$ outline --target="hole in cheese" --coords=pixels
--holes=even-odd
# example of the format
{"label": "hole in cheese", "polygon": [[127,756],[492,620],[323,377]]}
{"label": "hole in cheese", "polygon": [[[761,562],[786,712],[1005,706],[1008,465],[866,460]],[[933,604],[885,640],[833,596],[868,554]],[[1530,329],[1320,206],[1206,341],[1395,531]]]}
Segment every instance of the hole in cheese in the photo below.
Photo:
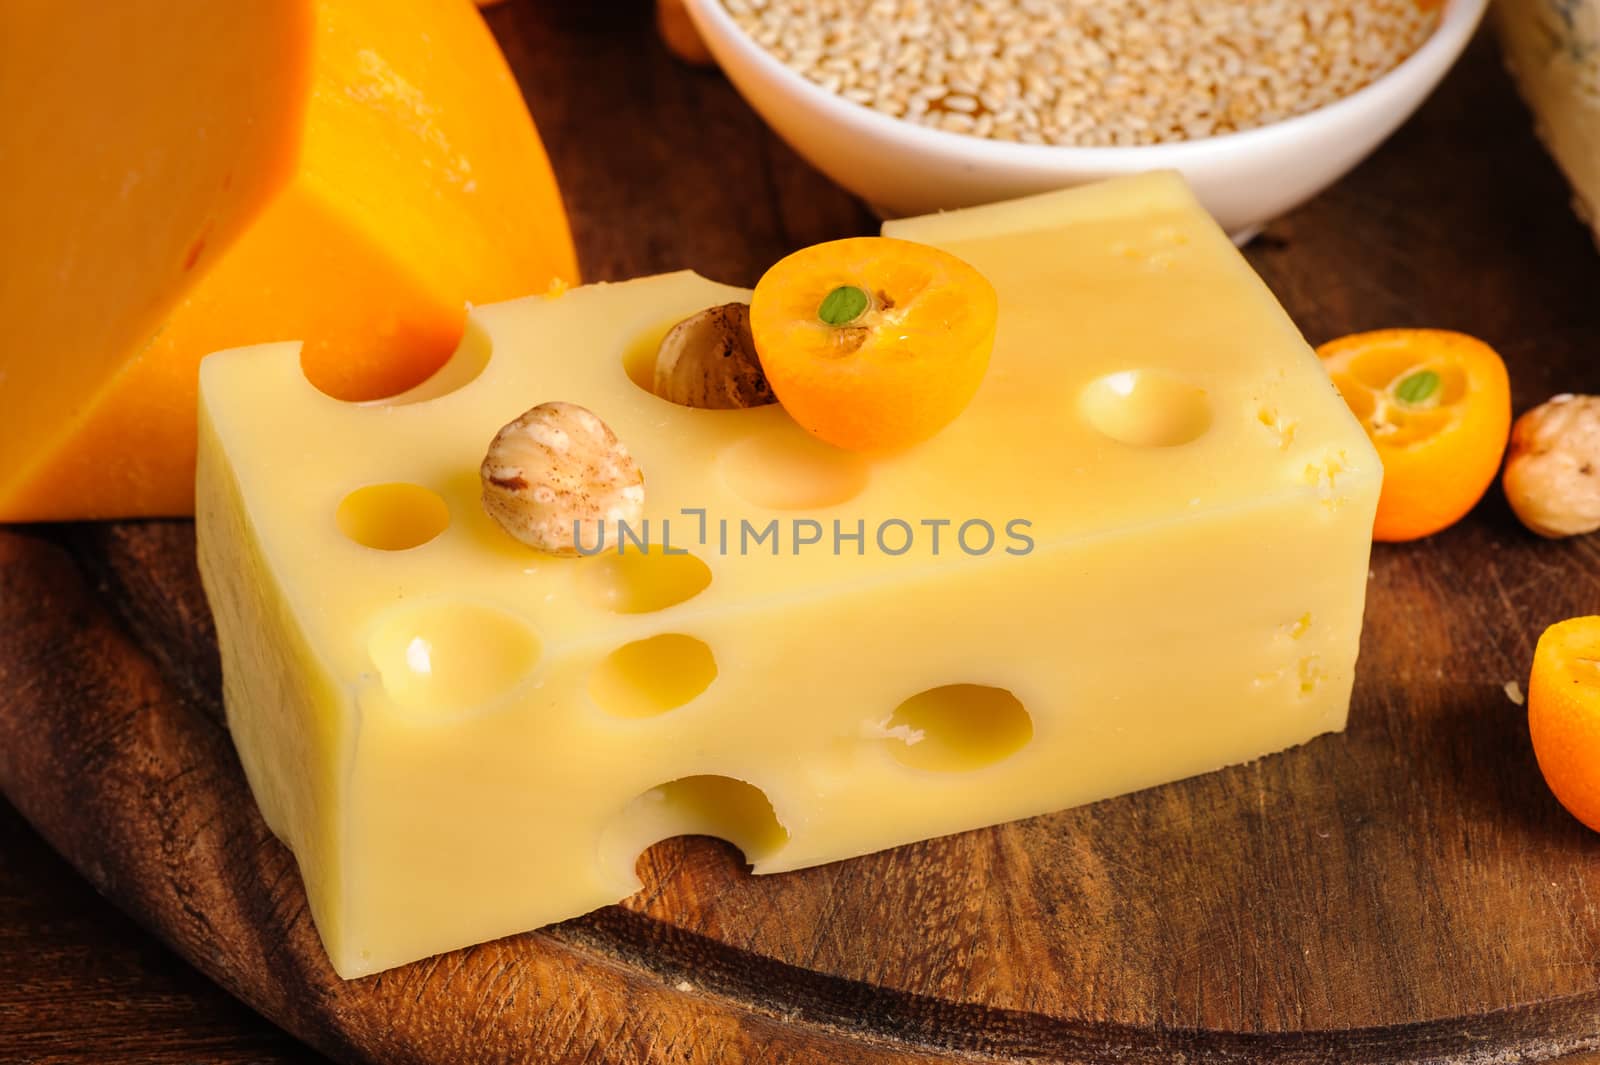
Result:
{"label": "hole in cheese", "polygon": [[912,768],[944,772],[974,770],[996,763],[1024,747],[1033,736],[1031,716],[1012,692],[1001,688],[971,684],[955,684],[928,689],[902,702],[889,719],[883,733],[892,755],[904,765]]}
{"label": "hole in cheese", "polygon": [[647,393],[655,395],[654,377],[658,351],[665,337],[680,320],[689,315],[675,315],[675,316],[646,331],[625,349],[622,361],[625,374],[634,385]]}
{"label": "hole in cheese", "polygon": [[1087,421],[1102,434],[1124,444],[1142,447],[1170,447],[1189,443],[1205,433],[1212,421],[1210,405],[1203,390],[1162,372],[1150,370],[1126,370],[1101,377],[1087,385],[1080,398],[1080,409]]}
{"label": "hole in cheese", "polygon": [[1297,670],[1299,681],[1299,690],[1302,697],[1312,696],[1326,677],[1326,672],[1322,666],[1320,656],[1315,654],[1302,657],[1297,664]]}
{"label": "hole in cheese", "polygon": [[369,401],[373,405],[406,405],[439,399],[473,382],[486,369],[492,354],[492,342],[481,325],[469,319],[461,340],[455,351],[445,363],[431,375],[411,389],[384,399]]}
{"label": "hole in cheese", "polygon": [[609,654],[591,675],[587,691],[597,706],[613,715],[636,718],[655,716],[686,704],[706,690],[717,676],[717,667],[711,648],[703,641],[685,634],[667,633],[628,643]]}
{"label": "hole in cheese", "polygon": [[499,609],[474,604],[438,603],[403,607],[384,616],[368,640],[368,652],[387,694],[401,707],[422,711],[459,711],[486,703],[520,685],[540,658],[541,646],[537,634],[523,621]]}
{"label": "hole in cheese", "polygon": [[706,563],[692,554],[665,553],[658,545],[647,552],[630,548],[622,552],[597,556],[583,561],[578,584],[588,601],[597,608],[625,614],[647,613],[665,609],[691,599],[711,584],[712,574]]}
{"label": "hole in cheese", "polygon": [[833,506],[851,500],[865,488],[871,471],[868,463],[862,456],[836,448],[811,436],[788,419],[775,421],[724,449],[719,459],[721,474],[729,487],[754,505],[775,509],[807,509]]}
{"label": "hole in cheese", "polygon": [[347,538],[366,547],[388,551],[408,550],[429,542],[443,532],[450,522],[449,508],[437,493],[418,485],[406,483],[385,483],[366,486],[349,493],[341,502],[336,513],[336,521],[340,530]]}
{"label": "hole in cheese", "polygon": [[684,777],[650,789],[630,800],[603,833],[600,845],[601,860],[620,874],[631,874],[643,851],[665,839],[686,835],[702,835],[723,839],[739,849],[748,863],[755,865],[773,856],[790,840],[765,793],[750,783],[723,775],[698,775]]}
{"label": "hole in cheese", "polygon": [[1279,450],[1287,450],[1294,442],[1298,427],[1294,420],[1286,418],[1274,407],[1263,406],[1257,410],[1257,420],[1268,432]]}

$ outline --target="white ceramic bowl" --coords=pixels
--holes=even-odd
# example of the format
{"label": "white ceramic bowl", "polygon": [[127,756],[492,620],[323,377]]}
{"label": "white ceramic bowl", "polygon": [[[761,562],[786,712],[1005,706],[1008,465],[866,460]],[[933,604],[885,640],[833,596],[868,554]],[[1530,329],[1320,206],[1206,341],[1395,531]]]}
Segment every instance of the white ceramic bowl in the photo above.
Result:
{"label": "white ceramic bowl", "polygon": [[1309,113],[1251,130],[1189,141],[1134,147],[1074,147],[1019,144],[925,128],[847,101],[785,66],[741,29],[719,0],[687,0],[688,9],[712,53],[737,89],[770,126],[813,165],[887,216],[904,216],[995,201],[1155,168],[1179,170],[1225,229],[1241,238],[1321,191],[1357,164],[1414,112],[1462,52],[1483,15],[1488,0],[1447,0],[1438,27],[1420,49],[1391,71],[1358,92]]}

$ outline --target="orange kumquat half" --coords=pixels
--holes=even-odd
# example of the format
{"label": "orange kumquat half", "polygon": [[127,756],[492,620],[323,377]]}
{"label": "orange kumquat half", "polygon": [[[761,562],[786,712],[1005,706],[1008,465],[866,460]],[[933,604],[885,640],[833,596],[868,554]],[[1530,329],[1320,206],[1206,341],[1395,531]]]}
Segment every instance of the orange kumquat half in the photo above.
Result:
{"label": "orange kumquat half", "polygon": [[769,269],[756,286],[749,311],[752,334],[762,368],[778,400],[801,426],[822,440],[850,451],[876,452],[898,451],[928,439],[954,419],[970,403],[986,371],[995,336],[999,301],[990,282],[971,265],[940,249],[891,237],[859,237],[818,244],[790,255]]}
{"label": "orange kumquat half", "polygon": [[1580,822],[1600,832],[1600,616],[1573,618],[1548,627],[1536,646],[1527,697],[1530,733],[1540,769],[1555,796]]}
{"label": "orange kumquat half", "polygon": [[1378,541],[1407,541],[1431,535],[1455,523],[1471,510],[1494,480],[1507,444],[1512,419],[1508,373],[1499,355],[1484,342],[1461,333],[1432,329],[1388,329],[1346,336],[1322,345],[1317,351],[1336,386],[1375,444],[1385,470],[1373,534]]}

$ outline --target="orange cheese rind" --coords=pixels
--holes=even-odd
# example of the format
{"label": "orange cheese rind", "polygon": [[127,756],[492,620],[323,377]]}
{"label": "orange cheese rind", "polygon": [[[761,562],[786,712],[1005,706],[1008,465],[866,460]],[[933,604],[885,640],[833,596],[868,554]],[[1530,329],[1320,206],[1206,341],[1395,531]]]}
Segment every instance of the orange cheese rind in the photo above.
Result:
{"label": "orange cheese rind", "polygon": [[502,300],[578,274],[567,223],[549,165],[512,75],[480,16],[456,0],[417,0],[400,15],[384,0],[286,0],[243,8],[199,2],[73,8],[29,0],[0,7],[0,103],[8,115],[0,155],[29,161],[12,171],[0,218],[7,245],[29,249],[0,288],[9,341],[0,359],[0,406],[9,421],[0,439],[0,522],[188,514],[194,505],[196,365],[207,352],[248,343],[301,339],[307,373],[320,388],[342,398],[368,399],[404,391],[442,364],[460,340],[466,304]]}

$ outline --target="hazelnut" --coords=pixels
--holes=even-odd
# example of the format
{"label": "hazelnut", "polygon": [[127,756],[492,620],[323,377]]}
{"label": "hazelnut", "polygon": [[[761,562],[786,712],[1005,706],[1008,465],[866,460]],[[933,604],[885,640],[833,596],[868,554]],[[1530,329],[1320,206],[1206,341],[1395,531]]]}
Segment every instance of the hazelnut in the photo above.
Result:
{"label": "hazelnut", "polygon": [[561,556],[577,555],[580,542],[587,551],[616,540],[618,529],[606,527],[638,522],[644,502],[643,476],[624,445],[598,416],[581,406],[563,401],[539,404],[502,428],[492,440],[480,470],[484,509],[514,538],[540,552]]}
{"label": "hazelnut", "polygon": [[1553,539],[1600,530],[1600,396],[1560,395],[1523,414],[1513,426],[1503,483],[1507,498],[1520,520],[1533,532]]}
{"label": "hazelnut", "polygon": [[691,407],[711,409],[741,409],[774,403],[776,398],[762,370],[751,331],[748,304],[734,302],[709,308],[677,323],[661,341],[654,365],[652,391],[663,399]]}

